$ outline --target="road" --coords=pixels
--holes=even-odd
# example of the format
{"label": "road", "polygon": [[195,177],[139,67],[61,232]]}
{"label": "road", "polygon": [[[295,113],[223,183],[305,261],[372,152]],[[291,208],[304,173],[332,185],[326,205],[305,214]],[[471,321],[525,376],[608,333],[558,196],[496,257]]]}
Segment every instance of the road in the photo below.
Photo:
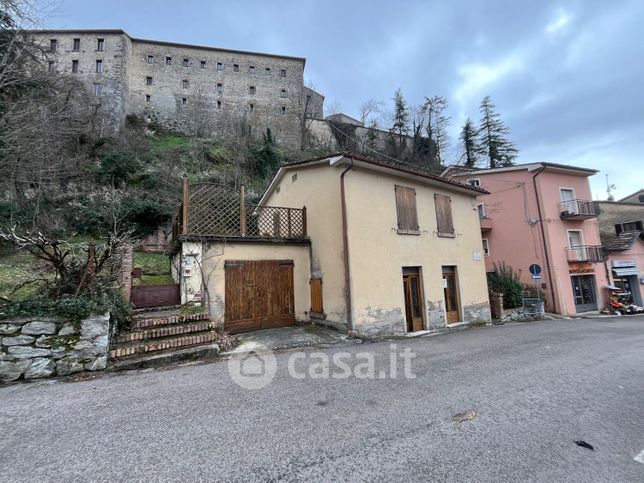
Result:
{"label": "road", "polygon": [[[53,382],[9,386],[0,389],[0,474],[3,481],[126,480],[301,481],[426,481],[431,480],[454,481],[644,481],[644,463],[635,460],[644,449],[644,317],[623,317],[586,320],[547,321],[466,330],[444,335],[395,341],[399,350],[410,348],[416,355],[411,366],[416,379],[293,379],[286,369],[292,351],[277,354],[278,370],[274,380],[265,388],[252,391],[237,386],[229,376],[226,362],[179,366],[162,370],[114,374],[75,383]],[[381,366],[390,359],[390,342],[328,348],[325,353],[371,351]],[[451,416],[473,408],[477,416],[458,429]],[[575,445],[575,439],[594,445],[594,451]]]}

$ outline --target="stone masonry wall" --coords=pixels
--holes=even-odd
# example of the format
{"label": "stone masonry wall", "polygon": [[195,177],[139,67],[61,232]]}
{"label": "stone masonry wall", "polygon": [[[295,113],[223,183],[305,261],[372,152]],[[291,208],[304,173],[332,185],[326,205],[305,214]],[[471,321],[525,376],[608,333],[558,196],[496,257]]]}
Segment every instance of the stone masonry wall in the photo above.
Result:
{"label": "stone masonry wall", "polygon": [[106,369],[109,343],[109,313],[91,316],[76,323],[57,318],[33,317],[0,321],[0,384],[22,379],[33,379],[54,376],[63,376],[82,371],[96,371]]}

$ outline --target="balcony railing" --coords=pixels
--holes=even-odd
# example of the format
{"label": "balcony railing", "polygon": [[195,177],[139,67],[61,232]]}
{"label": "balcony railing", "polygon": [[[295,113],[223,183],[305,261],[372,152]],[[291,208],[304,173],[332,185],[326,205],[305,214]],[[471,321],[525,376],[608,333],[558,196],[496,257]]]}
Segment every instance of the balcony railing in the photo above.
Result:
{"label": "balcony railing", "polygon": [[480,217],[480,220],[481,232],[487,232],[491,230],[492,228],[492,223],[490,219],[486,216],[482,217]]}
{"label": "balcony railing", "polygon": [[600,245],[579,245],[581,246],[566,247],[568,260],[570,262],[585,262],[596,263],[606,261],[606,256],[603,247]]}
{"label": "balcony railing", "polygon": [[592,201],[575,199],[575,200],[564,201],[559,203],[560,218],[568,220],[584,220],[598,217],[599,211],[598,204]]}

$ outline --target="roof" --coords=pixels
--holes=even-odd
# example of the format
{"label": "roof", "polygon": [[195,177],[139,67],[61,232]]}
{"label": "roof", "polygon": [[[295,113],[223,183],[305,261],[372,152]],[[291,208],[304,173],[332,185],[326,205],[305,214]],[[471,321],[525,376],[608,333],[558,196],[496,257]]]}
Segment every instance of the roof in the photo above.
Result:
{"label": "roof", "polygon": [[428,182],[439,185],[446,189],[463,193],[470,196],[475,196],[490,193],[484,189],[476,187],[437,175],[425,172],[413,167],[403,166],[396,163],[350,153],[336,153],[316,158],[286,163],[281,166],[258,203],[262,205],[266,199],[270,195],[287,171],[304,166],[324,165],[335,166],[353,166],[390,175],[411,179],[417,182]]}
{"label": "roof", "polygon": [[[644,195],[644,189],[641,189],[617,201],[622,202],[626,202],[626,200],[633,198],[639,197],[640,195]],[[634,203],[638,203],[638,201],[634,201]]]}
{"label": "roof", "polygon": [[124,35],[128,37],[131,41],[145,43],[183,48],[190,48],[203,50],[216,51],[238,54],[248,54],[266,57],[280,58],[301,61],[304,65],[307,59],[303,57],[290,56],[251,51],[245,51],[192,44],[188,44],[131,37],[127,32],[121,29],[39,29],[37,30],[28,30],[28,32],[39,34],[105,34]]}
{"label": "roof", "polygon": [[609,251],[622,251],[629,250],[640,236],[641,232],[639,231],[624,231],[619,234],[614,240],[604,246]]}
{"label": "roof", "polygon": [[600,171],[593,169],[555,163],[545,162],[535,162],[533,163],[528,163],[516,164],[511,166],[489,169],[491,168],[467,168],[459,166],[450,166],[442,173],[444,177],[454,171],[456,172],[452,176],[460,177],[474,175],[483,175],[492,173],[514,171],[522,170],[533,171],[543,168],[549,168],[552,170],[580,176],[592,176]]}

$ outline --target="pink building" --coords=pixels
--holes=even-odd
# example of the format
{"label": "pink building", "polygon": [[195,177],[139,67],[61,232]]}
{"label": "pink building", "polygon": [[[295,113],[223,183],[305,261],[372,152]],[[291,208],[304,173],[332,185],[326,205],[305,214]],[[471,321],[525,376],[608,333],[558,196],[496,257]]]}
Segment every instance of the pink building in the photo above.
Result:
{"label": "pink building", "polygon": [[531,263],[542,267],[541,279],[535,282],[545,295],[547,311],[568,315],[601,310],[606,305],[607,297],[605,287],[608,283],[604,254],[599,235],[597,220],[597,204],[593,202],[588,178],[598,172],[595,170],[551,163],[531,163],[502,168],[471,170],[460,168],[449,168],[445,174],[486,189],[491,194],[478,197],[486,270],[492,273],[495,263],[504,262],[512,267],[526,284],[535,284],[529,269]]}

